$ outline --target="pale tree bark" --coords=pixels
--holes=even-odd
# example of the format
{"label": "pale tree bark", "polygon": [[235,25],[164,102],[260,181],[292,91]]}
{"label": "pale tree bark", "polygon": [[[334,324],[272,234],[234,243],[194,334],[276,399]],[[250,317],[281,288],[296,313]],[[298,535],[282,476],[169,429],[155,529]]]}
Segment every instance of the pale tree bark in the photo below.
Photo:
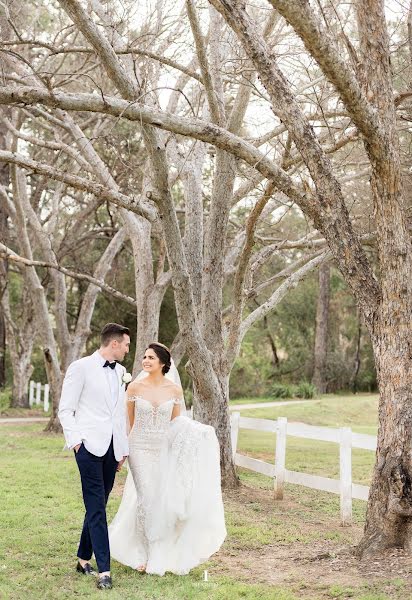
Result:
{"label": "pale tree bark", "polygon": [[[132,297],[122,293],[116,289],[107,284],[102,280],[84,273],[82,273],[68,269],[54,262],[50,263],[45,261],[28,259],[18,254],[10,248],[0,243],[0,256],[4,257],[7,260],[25,266],[44,267],[50,269],[56,269],[58,270],[68,277],[81,281],[85,281],[106,292],[116,298],[125,302],[134,307],[136,306],[136,300]],[[112,251],[109,244],[107,250],[111,251],[106,255],[104,252],[102,256],[109,256]],[[116,246],[118,239],[113,238],[113,245]],[[100,259],[98,266],[103,262]],[[120,231],[118,232],[121,234],[124,232]]]}
{"label": "pale tree bark", "polygon": [[[237,485],[233,462],[230,439],[230,422],[227,402],[228,390],[223,387],[214,369],[209,352],[202,337],[197,319],[196,310],[186,260],[183,243],[169,186],[167,161],[164,142],[152,127],[142,127],[147,149],[150,157],[156,190],[152,196],[159,209],[160,217],[163,227],[169,262],[173,275],[173,285],[177,311],[181,333],[186,340],[186,346],[190,357],[195,388],[203,403],[212,403],[214,398],[222,398],[219,407],[219,414],[211,411],[205,411],[205,421],[215,426],[220,445],[222,480],[225,485]],[[94,48],[109,76],[123,97],[130,101],[135,102],[140,94],[137,82],[129,76],[113,49],[78,2],[74,0],[58,0],[88,41]]]}
{"label": "pale tree bark", "polygon": [[[145,199],[145,193],[148,183],[146,177],[143,183],[143,191],[140,197],[140,204],[147,207],[148,212],[139,216],[131,214],[128,210],[120,210],[120,217],[124,223],[132,246],[137,314],[136,349],[133,370],[134,375],[141,370],[141,361],[145,350],[150,343],[158,339],[160,311],[163,298],[171,279],[170,274],[158,272],[156,281],[153,266],[154,261],[151,242],[152,228],[151,223],[156,222],[157,216],[153,208]],[[76,142],[86,159],[91,164],[100,182],[118,194],[119,187],[93,146],[69,115],[64,116]],[[116,49],[122,46],[122,39],[104,8],[98,0],[94,0],[92,4],[94,10],[106,27],[110,27],[112,32],[113,44]],[[133,80],[135,67],[131,57],[126,55],[122,66],[127,77]],[[94,28],[93,23],[90,19],[92,36]],[[149,213],[151,218],[147,219]]]}
{"label": "pale tree bark", "polygon": [[[46,260],[52,265],[51,276],[53,282],[54,302],[54,314],[56,321],[56,329],[59,352],[60,366],[64,372],[72,361],[79,357],[90,331],[90,324],[96,299],[101,286],[89,285],[86,293],[82,300],[79,315],[73,336],[69,330],[67,319],[67,293],[64,270],[59,267],[53,242],[52,228],[49,232],[43,228],[39,218],[30,201],[25,180],[20,171],[16,168],[15,173],[15,202],[18,202],[19,209],[18,230],[27,219],[34,237]],[[56,352],[45,351],[46,367],[47,373],[52,379],[51,385],[52,413],[48,426],[48,430],[59,430],[60,426],[57,416],[59,397],[60,382],[58,382],[57,367],[54,363]],[[98,262],[94,275],[94,280],[103,281],[110,268],[112,261],[121,248],[125,238],[124,231],[120,231],[113,239]],[[30,245],[30,240],[26,229],[24,253],[27,263],[34,267]],[[62,123],[68,132],[72,131],[70,126],[73,122],[60,111],[59,117],[63,119]],[[19,128],[13,128],[13,154],[16,155],[16,142],[19,132]],[[55,213],[59,210],[58,202],[60,197],[58,189],[57,191]],[[79,128],[76,132],[79,143],[83,139]],[[49,326],[48,330],[49,344],[50,348],[50,337],[54,333]],[[35,282],[33,278],[28,281]]]}
{"label": "pale tree bark", "polygon": [[[66,365],[81,357],[85,345],[88,338],[91,333],[90,326],[95,306],[100,289],[98,285],[90,284],[87,289],[82,299],[80,309],[74,331],[70,334],[71,348],[66,356]],[[104,282],[115,258],[123,246],[126,239],[126,230],[123,226],[112,239],[101,256],[96,266],[93,274],[94,278],[100,282]]]}
{"label": "pale tree bark", "polygon": [[319,281],[315,330],[314,357],[314,367],[312,381],[318,392],[322,394],[327,392],[326,367],[328,340],[329,306],[330,306],[330,265],[325,263],[319,268],[318,283]]}
{"label": "pale tree bark", "polygon": [[230,438],[230,422],[227,403],[228,391],[227,387],[222,387],[222,383],[214,369],[210,353],[202,336],[197,316],[183,244],[180,234],[179,227],[168,184],[168,176],[163,155],[158,158],[159,153],[165,154],[165,148],[159,144],[158,140],[151,138],[151,129],[146,134],[146,143],[150,148],[154,173],[156,178],[158,197],[157,201],[161,215],[167,245],[169,262],[173,273],[173,283],[180,333],[185,342],[187,353],[190,360],[190,374],[192,375],[195,391],[202,407],[202,422],[213,425],[220,443],[220,452],[222,476],[222,484],[228,487],[238,485],[233,463]]}
{"label": "pale tree bark", "polygon": [[[81,93],[71,94],[55,91],[51,93],[37,87],[6,87],[0,88],[0,104],[17,105],[21,103],[31,105],[40,103],[53,108],[57,107],[69,111],[84,111],[121,117],[149,125],[211,144],[234,155],[256,169],[265,178],[273,180],[279,190],[300,206],[309,215],[317,214],[317,206],[311,193],[302,186],[297,185],[287,173],[253,144],[225,129],[196,118],[185,118],[158,110],[150,106],[133,103],[110,96],[104,96],[103,100],[94,94]],[[147,207],[140,204],[140,198],[130,198],[121,194],[115,194],[109,190],[103,191],[101,187],[84,178],[74,177],[35,161],[10,153],[0,153],[0,160],[14,162],[59,181],[64,181],[75,188],[84,189],[111,202],[143,216],[149,220],[153,220],[155,216]],[[351,253],[348,260],[353,258]]]}
{"label": "pale tree bark", "polygon": [[4,151],[0,151],[0,163],[16,164],[23,168],[55,180],[63,182],[76,189],[88,192],[104,200],[109,201],[122,208],[143,216],[152,222],[156,217],[155,211],[140,203],[140,198],[135,198],[127,196],[119,192],[114,192],[105,185],[93,181],[88,179],[67,173],[61,169],[57,169],[47,164],[39,162],[16,152]]}
{"label": "pale tree bark", "polygon": [[[183,186],[185,203],[184,247],[191,283],[193,287],[193,297],[197,310],[200,314],[202,291],[204,228],[203,221],[204,216],[202,182],[202,173],[206,155],[206,144],[194,141],[187,157],[176,145],[168,154],[173,156],[173,161],[177,166]],[[183,347],[183,340],[178,344]]]}
{"label": "pale tree bark", "polygon": [[240,349],[241,339],[240,333],[243,314],[247,298],[247,294],[246,289],[250,287],[250,281],[251,276],[250,267],[250,261],[255,240],[255,231],[257,226],[258,220],[271,197],[274,191],[274,185],[269,183],[261,197],[257,202],[250,214],[246,224],[245,233],[245,237],[242,249],[240,253],[238,264],[235,274],[232,293],[233,299],[228,336],[227,337],[225,358],[230,371],[235,361]]}
{"label": "pale tree bark", "polygon": [[359,547],[360,554],[367,555],[391,546],[401,546],[412,550],[412,493],[409,483],[412,478],[412,414],[410,408],[412,401],[412,356],[410,351],[412,302],[412,250],[402,183],[390,60],[390,51],[383,2],[372,2],[368,0],[359,0],[356,4],[361,58],[367,78],[364,83],[377,110],[385,133],[379,148],[368,148],[371,162],[371,185],[377,231],[377,242],[382,291],[382,299],[372,338],[377,368],[380,396],[377,458],[369,498],[364,537]]}
{"label": "pale tree bark", "polygon": [[135,234],[132,244],[134,251],[134,258],[136,266],[137,275],[135,279],[136,285],[137,317],[136,350],[134,365],[134,374],[141,370],[141,363],[145,350],[151,342],[158,340],[160,311],[163,298],[171,279],[170,273],[159,272],[155,280],[151,239],[151,225],[146,219],[136,217]]}
{"label": "pale tree bark", "polygon": [[[134,372],[139,369],[142,354],[147,345],[158,337],[158,327],[161,302],[171,278],[164,274],[155,284],[153,277],[153,260],[151,252],[151,229],[150,222],[156,220],[156,210],[142,197],[130,200],[120,192],[119,187],[104,163],[80,127],[69,114],[62,110],[57,110],[58,120],[56,124],[64,129],[70,134],[80,153],[76,155],[71,147],[69,154],[74,157],[80,165],[89,165],[88,170],[96,175],[98,183],[93,182],[56,170],[45,165],[37,166],[33,160],[28,162],[14,153],[14,160],[23,166],[32,167],[34,171],[51,174],[57,179],[75,187],[89,191],[99,196],[119,199],[120,217],[124,223],[131,243],[134,261],[137,311],[137,339]],[[78,322],[73,333],[69,332],[67,326],[64,275],[57,269],[52,270],[55,286],[55,299],[58,341],[61,352],[63,373],[72,361],[78,358],[88,336],[92,313],[99,287],[90,286],[83,300]],[[47,260],[53,263],[55,259],[46,233],[42,233],[39,224],[35,229],[42,240]],[[104,278],[103,271],[106,263],[106,274],[115,253],[109,251],[111,256],[104,255],[97,268],[100,278]],[[93,6],[104,20],[105,14],[97,0]],[[145,216],[149,220],[141,219],[126,208]],[[119,250],[122,244],[115,243],[115,247]],[[55,420],[54,414],[51,419]]]}
{"label": "pale tree bark", "polygon": [[[267,152],[258,150],[266,136],[249,142],[238,134],[253,85],[241,85],[231,115],[227,118],[219,73],[220,18],[213,10],[209,57],[202,36],[197,36],[198,53],[202,56],[202,81],[206,88],[209,109],[216,123],[159,111],[145,89],[141,89],[126,54],[124,61],[117,56],[118,40],[116,25],[106,21],[97,0],[92,3],[105,27],[100,29],[75,0],[60,0],[65,8],[96,54],[123,99],[100,94],[68,94],[57,89],[49,90],[26,87],[0,89],[0,102],[32,104],[41,102],[59,115],[59,110],[96,112],[130,120],[142,127],[151,161],[154,188],[151,195],[159,209],[173,280],[181,337],[191,361],[191,370],[204,421],[216,426],[222,450],[222,470],[225,482],[235,483],[230,447],[227,404],[228,394],[228,377],[240,343],[250,327],[269,313],[291,288],[323,261],[332,258],[320,251],[290,265],[268,282],[261,284],[252,281],[256,271],[251,253],[254,235],[238,236],[235,250],[227,261],[225,240],[228,230],[230,209],[239,199],[239,194],[233,194],[233,181],[237,174],[234,156],[260,172],[249,184],[241,185],[240,190],[252,190],[264,178],[299,206],[327,239],[334,256],[363,309],[368,326],[372,328],[380,297],[380,290],[362,247],[362,239],[354,232],[339,183],[333,172],[331,162],[324,156],[356,138],[356,131],[351,131],[328,146],[322,145],[322,138],[318,139],[274,60],[274,54],[241,6],[227,2],[223,13],[235,30],[246,52],[248,64],[256,69],[283,124],[270,133],[266,140],[288,131],[288,137],[279,167]],[[154,131],[153,126],[215,145],[218,149],[211,203],[205,230],[204,274],[199,270],[200,244],[196,239],[196,263],[191,263],[190,236],[183,242],[172,199],[165,145],[170,145],[170,139]],[[35,161],[27,162],[23,157],[8,153],[2,159],[20,164],[70,185],[80,186],[124,208],[128,208],[150,221],[150,203],[145,205],[140,194],[135,207],[134,199],[121,194],[101,179],[99,186],[84,177],[74,177]],[[376,151],[381,129],[372,110],[354,76],[328,63],[325,68],[329,76],[335,78],[338,89],[347,87],[346,101],[354,103],[350,112],[354,121],[365,135],[371,135],[371,148]],[[227,339],[222,323],[222,290],[229,274],[235,274],[236,288],[240,290],[242,300],[235,299],[232,339],[236,341],[235,352],[223,353]],[[270,298],[244,319],[242,314],[246,299],[256,296],[258,288],[266,290],[272,285]],[[186,197],[191,186],[195,217],[190,217],[191,206],[187,203],[186,225],[200,218],[199,170],[195,187],[191,184],[185,187]],[[145,251],[142,264],[152,286],[152,273],[145,266],[150,254]],[[149,240],[150,226],[142,219],[142,236]],[[292,174],[300,173],[305,182],[301,186],[286,170],[290,168]],[[84,148],[81,158],[97,165],[97,157],[87,156]],[[268,251],[266,260],[280,248],[272,247]],[[104,36],[103,30],[110,30],[110,44]],[[56,117],[43,110],[50,122]],[[273,284],[282,281],[279,287],[273,292]],[[85,148],[91,142],[83,136]],[[194,289],[195,281],[202,284]]]}
{"label": "pale tree bark", "polygon": [[[158,338],[158,329],[161,303],[169,281],[167,277],[158,282],[154,282],[153,261],[151,246],[151,221],[121,208],[119,215],[125,226],[132,248],[135,279],[135,287],[137,314],[136,349],[133,371],[135,374],[139,370],[142,356],[149,343]],[[72,134],[73,138],[84,156],[88,160],[100,182],[115,193],[119,193],[119,187],[93,146],[70,115],[64,115],[64,119]],[[149,204],[140,195],[140,202],[143,207]],[[151,207],[152,221],[156,220],[155,212]]]}
{"label": "pale tree bark", "polygon": [[[150,231],[150,222],[156,220],[156,210],[143,198],[130,199],[121,193],[109,171],[77,123],[64,110],[57,110],[57,118],[53,116],[53,123],[70,134],[78,148],[80,155],[69,146],[61,144],[60,148],[63,152],[68,150],[70,155],[82,166],[87,165],[89,170],[96,175],[98,183],[53,168],[46,165],[42,165],[13,153],[13,161],[36,172],[45,174],[70,185],[93,193],[103,198],[118,198],[121,218],[125,224],[131,242],[134,260],[136,289],[136,299],[138,319],[137,334],[137,348],[134,371],[138,369],[143,351],[149,343],[158,337],[158,326],[161,301],[171,278],[165,274],[154,284],[153,279]],[[62,269],[52,269],[55,284],[57,333],[61,354],[63,373],[70,363],[78,357],[88,335],[91,316],[95,301],[95,296],[100,287],[89,287],[80,312],[80,319],[73,333],[67,330],[64,275]],[[42,233],[41,228],[37,222],[36,230],[42,241],[46,259],[57,267],[53,251],[46,232]],[[140,219],[124,208],[129,208],[138,214],[145,215],[149,220]],[[11,162],[10,157],[6,154],[0,158]],[[99,3],[95,1],[94,6],[99,8]],[[110,265],[109,256],[107,264]],[[103,270],[99,264],[98,269]]]}
{"label": "pale tree bark", "polygon": [[[81,302],[79,316],[73,333],[69,331],[67,319],[67,290],[64,272],[57,268],[51,268],[54,291],[54,314],[56,321],[57,346],[59,350],[59,371],[64,373],[71,362],[79,358],[90,332],[90,324],[96,299],[101,287],[90,284]],[[47,261],[54,267],[58,266],[52,240],[47,232],[43,228],[37,215],[31,204],[28,194],[25,180],[20,171],[16,168],[16,181],[19,192],[18,200],[22,218],[28,222],[39,247]],[[111,241],[96,266],[94,276],[96,280],[104,280],[110,268],[112,261],[121,248],[125,238],[125,231],[121,230]],[[51,354],[45,353],[47,373],[53,378],[54,384],[51,394],[52,413],[47,428],[51,431],[60,431],[60,424],[57,417],[58,406],[60,395],[55,391],[60,389],[61,381],[56,383],[57,371],[52,362],[53,358]],[[32,259],[32,250],[28,254],[27,249],[24,253],[27,259]],[[48,334],[52,335],[53,331],[49,328]],[[26,243],[30,245],[29,236]]]}
{"label": "pale tree bark", "polygon": [[33,347],[35,342],[36,332],[33,304],[30,300],[30,293],[29,288],[25,282],[18,309],[20,313],[17,318],[13,318],[10,302],[8,285],[5,281],[5,288],[2,292],[1,302],[1,306],[5,321],[6,329],[6,337],[10,357],[11,366],[13,374],[11,407],[16,407],[29,408],[29,399],[28,390],[30,378],[33,371],[33,366],[31,362]]}
{"label": "pale tree bark", "polygon": [[[223,292],[226,280],[225,265],[228,224],[233,201],[234,187],[236,175],[236,161],[233,155],[218,148],[215,159],[213,185],[204,241],[204,262],[202,280],[201,309],[201,323],[203,338],[212,358],[213,365],[221,390],[221,394],[205,401],[198,393],[198,387],[194,376],[194,416],[201,421],[210,423],[221,428],[225,425],[225,432],[228,437],[230,430],[230,423],[227,416],[230,374],[233,363],[228,362],[226,354],[226,346],[222,320],[223,300]],[[223,87],[220,71],[220,67],[225,57],[222,53],[223,22],[216,10],[210,8],[210,64],[202,53],[198,54],[202,74],[205,85],[212,122],[220,126],[228,126],[229,130],[237,134],[243,122],[249,99],[249,90],[242,86],[238,89],[232,113],[228,118],[226,114]],[[219,415],[219,421],[225,416],[226,422],[216,423],[213,415]]]}
{"label": "pale tree bark", "polygon": [[409,5],[408,16],[407,22],[408,34],[408,40],[409,56],[411,63],[412,61],[412,0]]}
{"label": "pale tree bark", "polygon": [[[25,271],[28,286],[30,290],[30,295],[36,319],[36,327],[42,348],[45,366],[50,387],[50,393],[52,398],[60,398],[62,380],[57,345],[55,341],[54,334],[51,324],[46,294],[34,266],[29,266]],[[12,189],[14,204],[16,212],[16,221],[19,233],[17,241],[20,248],[20,253],[31,261],[33,259],[31,246],[26,224],[26,219],[24,209],[25,201],[22,196],[26,193],[26,186],[21,173],[16,165],[11,167],[12,177]]]}
{"label": "pale tree bark", "polygon": [[346,109],[363,136],[371,167],[371,186],[374,205],[380,273],[380,286],[376,281],[351,225],[341,194],[329,164],[289,92],[285,81],[268,50],[260,40],[254,27],[243,6],[230,0],[212,1],[236,33],[253,61],[271,98],[274,109],[288,129],[310,173],[322,205],[316,205],[314,211],[308,213],[327,240],[339,267],[356,298],[373,343],[380,387],[380,421],[376,464],[369,498],[365,534],[359,548],[361,554],[368,555],[391,546],[411,547],[412,497],[410,487],[412,476],[412,415],[411,411],[412,369],[410,348],[411,282],[411,247],[403,196],[388,38],[383,1],[359,0],[355,5],[357,13],[363,81],[359,81],[344,61],[330,34],[325,30],[307,2],[303,3],[292,0],[272,0],[272,4],[294,28],[327,77],[335,86]]}
{"label": "pale tree bark", "polygon": [[287,128],[292,139],[301,154],[313,181],[317,193],[306,203],[302,203],[302,199],[296,198],[303,211],[312,219],[316,227],[325,237],[349,285],[360,301],[367,321],[371,324],[376,310],[380,291],[357,235],[354,232],[339,183],[333,173],[331,163],[324,153],[314,132],[291,91],[287,81],[277,64],[269,48],[243,6],[234,0],[211,0],[212,4],[220,11],[230,26],[236,33],[259,74],[262,82],[268,92],[274,111]]}
{"label": "pale tree bark", "polygon": [[[4,388],[6,381],[6,370],[5,366],[6,356],[6,325],[5,316],[2,310],[0,314],[0,389]],[[8,240],[8,212],[4,202],[0,200],[0,239],[6,241]],[[0,165],[0,185],[4,187],[8,187],[9,181],[9,166],[4,163]],[[7,280],[7,263],[4,259],[0,259],[0,280],[2,287]],[[4,148],[6,144],[5,140],[6,132],[4,131],[4,127],[0,127],[0,148]]]}
{"label": "pale tree bark", "polygon": [[[6,383],[6,320],[3,311],[0,314],[0,389],[4,388]],[[4,203],[0,200],[0,239],[7,243],[8,239],[8,212]],[[9,38],[11,28],[3,8],[0,8],[0,40],[2,41]],[[10,179],[9,172],[9,168],[7,164],[0,164],[0,186],[7,189]],[[0,277],[1,287],[6,284],[7,276],[7,263],[0,259]],[[6,141],[7,131],[3,124],[0,124],[0,150],[6,149],[7,143]],[[0,58],[0,66],[2,71],[7,68]],[[2,107],[1,112],[4,115],[11,111]]]}

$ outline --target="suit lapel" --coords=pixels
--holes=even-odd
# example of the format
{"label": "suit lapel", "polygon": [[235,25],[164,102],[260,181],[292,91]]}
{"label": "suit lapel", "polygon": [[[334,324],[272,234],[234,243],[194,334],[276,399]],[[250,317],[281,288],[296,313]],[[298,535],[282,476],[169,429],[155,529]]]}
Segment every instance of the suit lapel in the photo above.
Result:
{"label": "suit lapel", "polygon": [[118,363],[116,363],[115,371],[117,376],[118,384],[116,401],[114,409],[116,408],[120,397],[120,393],[122,386],[122,379],[123,370],[122,366]]}
{"label": "suit lapel", "polygon": [[95,353],[95,359],[96,371],[99,375],[98,380],[100,382],[104,398],[108,409],[112,413],[112,405],[111,400],[110,389],[105,372],[98,355],[98,350]]}

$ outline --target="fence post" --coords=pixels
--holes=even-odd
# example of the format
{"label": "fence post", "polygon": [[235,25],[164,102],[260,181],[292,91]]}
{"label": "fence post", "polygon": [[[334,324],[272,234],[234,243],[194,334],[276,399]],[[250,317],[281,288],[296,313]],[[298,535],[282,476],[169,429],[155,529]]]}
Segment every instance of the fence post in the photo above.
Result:
{"label": "fence post", "polygon": [[235,455],[237,450],[238,436],[239,433],[240,411],[231,413],[231,436],[232,454],[233,460],[235,459]]}
{"label": "fence post", "polygon": [[49,385],[47,382],[44,386],[44,410],[46,413],[49,409]]}
{"label": "fence post", "polygon": [[34,401],[34,393],[35,383],[32,379],[29,384],[29,403],[30,407],[33,405]]}
{"label": "fence post", "polygon": [[36,385],[36,403],[37,405],[41,403],[41,384],[39,381]]}
{"label": "fence post", "polygon": [[283,417],[279,417],[277,421],[276,447],[275,456],[275,468],[274,491],[274,496],[276,500],[283,500],[285,473],[286,446],[287,428],[287,418]]}
{"label": "fence post", "polygon": [[341,491],[340,495],[341,523],[342,526],[347,526],[352,524],[352,433],[351,428],[345,427],[340,429],[340,487]]}

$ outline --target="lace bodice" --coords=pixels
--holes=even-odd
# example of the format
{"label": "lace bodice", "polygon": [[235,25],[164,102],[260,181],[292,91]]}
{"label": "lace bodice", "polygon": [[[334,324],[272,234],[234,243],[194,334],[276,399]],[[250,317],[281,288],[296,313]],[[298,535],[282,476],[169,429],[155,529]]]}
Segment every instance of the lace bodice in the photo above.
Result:
{"label": "lace bodice", "polygon": [[[223,507],[220,488],[220,454],[218,441],[214,429],[184,416],[171,420],[174,405],[183,401],[166,397],[175,395],[171,389],[165,391],[160,404],[153,404],[146,398],[139,396],[140,390],[135,390],[136,396],[129,396],[135,412],[134,426],[129,434],[129,471],[120,508],[109,530],[111,555],[119,561],[134,568],[146,565],[146,573],[161,575],[168,571],[181,575],[186,574],[194,567],[203,562],[219,549],[226,535]],[[156,395],[151,400],[161,400]]]}
{"label": "lace bodice", "polygon": [[131,396],[128,401],[133,401],[135,405],[134,424],[132,431],[138,435],[151,436],[165,433],[167,427],[170,422],[174,404],[181,404],[181,400],[176,398],[172,398],[157,405],[140,396]]}

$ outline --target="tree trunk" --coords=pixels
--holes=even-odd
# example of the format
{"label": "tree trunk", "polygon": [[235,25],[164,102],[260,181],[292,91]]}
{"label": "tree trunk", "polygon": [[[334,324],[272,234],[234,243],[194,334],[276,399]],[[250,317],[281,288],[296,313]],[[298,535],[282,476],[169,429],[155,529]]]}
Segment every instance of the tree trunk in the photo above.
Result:
{"label": "tree trunk", "polygon": [[193,388],[194,392],[193,401],[193,414],[195,419],[205,424],[212,425],[215,429],[220,448],[221,481],[224,488],[233,488],[238,486],[239,481],[236,473],[232,456],[232,449],[228,442],[231,438],[231,434],[230,415],[228,406],[229,394],[229,378],[223,375],[218,377],[221,390],[221,394],[207,397],[202,390],[203,384],[198,378],[193,368],[188,367],[193,379]]}
{"label": "tree trunk", "polygon": [[[6,384],[6,371],[5,367],[6,351],[6,326],[3,311],[0,311],[0,389],[4,388]],[[0,239],[6,241],[7,237],[7,215],[0,206]],[[7,276],[7,262],[0,258],[0,279],[2,282],[6,282]],[[0,182],[1,184],[3,179],[1,171],[5,169],[0,169]],[[5,163],[4,167],[9,167]],[[3,283],[0,287],[3,288]]]}
{"label": "tree trunk", "polygon": [[[0,310],[0,389],[4,388],[6,384],[6,370],[5,366],[6,350],[6,325],[4,312]],[[0,14],[0,41],[10,39],[11,29],[11,17],[6,15],[6,10],[2,8]],[[7,245],[9,237],[8,233],[7,214],[5,206],[3,206],[4,201],[0,201],[0,240]],[[10,169],[8,163],[0,164],[0,185],[7,189],[10,182]],[[0,258],[0,287],[3,292],[3,285],[6,285],[8,265],[6,260]],[[2,122],[0,125],[0,150],[7,150],[7,129]],[[0,58],[0,66],[3,76],[8,72],[7,64]],[[6,107],[2,107],[1,111],[3,115],[10,116],[11,109]],[[8,5],[8,11],[12,10],[14,12],[15,7]],[[13,22],[16,15],[13,14]]]}
{"label": "tree trunk", "polygon": [[328,263],[323,263],[319,269],[319,291],[317,305],[314,356],[314,369],[312,381],[320,394],[326,393],[327,387],[325,368],[326,368],[327,347],[328,337],[328,329],[330,298],[330,267]]}
{"label": "tree trunk", "polygon": [[263,324],[271,348],[272,354],[272,363],[274,368],[278,368],[280,363],[275,341],[275,339],[270,330],[267,316],[264,316],[263,320]]}
{"label": "tree trunk", "polygon": [[[38,336],[44,352],[46,370],[50,387],[52,414],[46,430],[51,431],[61,431],[61,426],[57,417],[58,403],[61,391],[62,381],[58,352],[50,320],[49,311],[45,290],[34,267],[30,265],[24,272],[25,280],[30,291],[33,309],[35,314]],[[17,168],[12,167],[11,175],[13,194],[16,210],[16,220],[20,234],[18,240],[22,255],[31,260],[33,256],[26,224],[23,195],[26,194],[26,183],[24,178]],[[16,142],[14,141],[12,150],[16,151]]]}
{"label": "tree trunk", "polygon": [[412,550],[411,538],[412,496],[412,353],[411,349],[412,277],[412,250],[401,175],[401,168],[390,60],[389,38],[386,28],[384,4],[375,0],[360,0],[356,3],[362,71],[365,77],[365,83],[376,107],[382,124],[382,143],[375,148],[365,146],[370,153],[371,171],[371,189],[374,202],[374,213],[377,230],[377,243],[382,293],[381,306],[375,318],[371,335],[375,356],[380,394],[378,442],[375,467],[369,496],[364,536],[359,547],[359,552],[366,556],[396,545]]}
{"label": "tree trunk", "polygon": [[56,432],[62,432],[62,427],[57,415],[58,415],[58,407],[62,389],[63,379],[59,364],[54,354],[48,348],[44,348],[43,351],[44,359],[48,382],[50,387],[50,392],[52,412],[51,416],[45,429],[45,431]]}
{"label": "tree trunk", "polygon": [[410,331],[405,327],[402,333],[393,322],[388,322],[374,345],[380,395],[379,409],[380,423],[376,461],[369,497],[364,536],[358,548],[359,554],[363,556],[372,555],[390,547],[401,547],[412,551],[412,445],[412,359],[410,351]]}
{"label": "tree trunk", "polygon": [[[0,389],[4,388],[6,384],[6,369],[5,365],[6,353],[6,326],[5,317],[3,311],[0,311]],[[1,201],[0,204],[0,239],[7,245],[9,237],[8,233],[7,212]],[[9,186],[10,179],[9,172],[9,166],[6,162],[0,165],[0,185],[6,188]],[[3,290],[3,285],[7,285],[7,278],[8,264],[6,260],[0,258],[0,278],[1,284],[0,294]],[[4,125],[0,125],[0,149],[6,149],[6,131]]]}
{"label": "tree trunk", "polygon": [[29,408],[29,402],[28,387],[33,370],[33,366],[30,361],[31,353],[26,353],[24,357],[20,356],[18,362],[13,365],[13,373],[12,394],[11,407]]}
{"label": "tree trunk", "polygon": [[353,363],[353,369],[350,378],[349,386],[353,393],[357,393],[357,377],[360,369],[361,363],[361,350],[362,328],[362,324],[359,313],[358,316],[358,322],[356,342],[356,349],[354,358]]}
{"label": "tree trunk", "polygon": [[18,299],[21,306],[19,317],[17,322],[13,320],[9,295],[8,283],[6,280],[4,288],[0,290],[0,294],[2,295],[0,304],[5,321],[6,335],[6,341],[10,357],[12,376],[12,395],[11,406],[29,408],[28,388],[29,382],[33,369],[31,362],[32,351],[36,336],[34,312],[33,306],[30,300],[30,290],[25,280],[21,297]]}
{"label": "tree trunk", "polygon": [[151,247],[151,224],[146,220],[141,217],[134,216],[134,235],[130,237],[132,247],[135,269],[135,289],[137,308],[136,350],[133,371],[136,375],[141,369],[141,362],[145,350],[150,343],[158,340],[158,334],[161,299],[158,303],[155,298],[152,245]]}
{"label": "tree trunk", "polygon": [[150,294],[148,293],[141,304],[137,308],[137,321],[136,350],[133,371],[135,375],[142,370],[141,364],[144,353],[149,344],[158,340],[161,302],[162,298],[158,298],[154,293]]}

